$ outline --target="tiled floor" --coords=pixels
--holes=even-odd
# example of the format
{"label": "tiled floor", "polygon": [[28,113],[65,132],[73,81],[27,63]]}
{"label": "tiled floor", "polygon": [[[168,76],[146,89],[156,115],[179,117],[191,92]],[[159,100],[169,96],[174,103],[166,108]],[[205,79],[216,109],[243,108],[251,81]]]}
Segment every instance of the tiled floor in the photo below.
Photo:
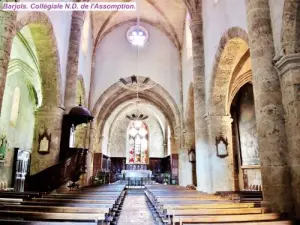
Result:
{"label": "tiled floor", "polygon": [[146,202],[146,197],[143,189],[134,189],[132,190],[128,190],[127,194],[125,198],[121,213],[118,221],[118,225],[155,225],[153,218],[149,209]]}

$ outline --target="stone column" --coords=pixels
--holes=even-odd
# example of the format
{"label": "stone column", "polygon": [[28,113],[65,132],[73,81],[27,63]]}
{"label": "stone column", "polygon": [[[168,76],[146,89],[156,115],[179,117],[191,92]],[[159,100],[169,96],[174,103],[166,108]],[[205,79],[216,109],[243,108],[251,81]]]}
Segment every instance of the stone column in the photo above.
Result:
{"label": "stone column", "polygon": [[71,30],[70,35],[69,42],[68,59],[66,80],[65,93],[65,100],[64,104],[66,109],[67,114],[68,113],[70,109],[76,105],[76,97],[77,85],[78,67],[78,63],[79,55],[81,40],[82,27],[84,22],[84,12],[82,11],[74,11],[72,14]]}
{"label": "stone column", "polygon": [[200,13],[199,17],[194,17],[190,22],[190,27],[192,35],[193,61],[193,74],[194,92],[195,126],[195,140],[196,150],[197,184],[198,191],[211,192],[211,183],[210,164],[208,144],[207,129],[207,124],[205,120],[206,109],[205,98],[205,74],[204,55],[203,32],[203,24],[202,19]]}
{"label": "stone column", "polygon": [[264,199],[269,202],[272,209],[278,212],[290,212],[292,207],[292,203],[290,187],[290,180],[289,169],[286,162],[287,156],[287,151],[286,136],[284,120],[284,115],[279,78],[272,63],[274,55],[274,47],[270,17],[269,0],[246,0],[247,18],[248,25],[249,43],[251,55],[252,66],[256,116],[260,155],[262,179],[263,191]]}
{"label": "stone column", "polygon": [[[12,44],[16,31],[16,12],[12,12],[4,11],[0,10],[0,114],[1,113],[3,97],[5,88],[7,72],[9,62],[10,58]],[[0,3],[0,9],[2,8],[2,3]]]}
{"label": "stone column", "polygon": [[297,53],[284,56],[276,63],[276,67],[281,81],[281,85],[283,104],[285,112],[286,130],[287,135],[288,151],[289,152],[288,159],[290,170],[292,182],[291,183],[292,187],[292,191],[296,216],[300,217],[300,150],[300,87],[300,53]]}
{"label": "stone column", "polygon": [[184,133],[184,144],[183,151],[180,152],[179,157],[179,184],[182,186],[193,184],[193,165],[189,160],[188,154],[190,149],[191,150],[194,146],[195,134],[193,133]]}
{"label": "stone column", "polygon": [[102,137],[99,136],[99,129],[100,129],[95,123],[95,121],[94,121],[90,123],[89,140],[89,151],[94,152],[101,152],[102,142]]}
{"label": "stone column", "polygon": [[[60,108],[41,108],[36,112],[35,119],[35,126],[33,142],[33,149],[31,155],[31,165],[30,174],[33,175],[49,167],[54,165],[59,162],[60,145],[61,135],[62,120],[63,118],[64,110]],[[46,132],[50,136],[51,134],[51,139],[50,144],[49,153],[39,153],[39,137]]]}
{"label": "stone column", "polygon": [[[216,116],[210,115],[207,119],[208,124],[209,142],[210,147],[211,151],[211,164],[214,167],[211,167],[212,181],[212,192],[221,191],[234,191],[234,158],[232,144],[232,129],[231,125],[233,121],[230,116]],[[219,137],[221,134],[228,142],[228,146],[227,148],[228,152],[228,156],[223,158],[217,156],[216,141],[216,137]]]}

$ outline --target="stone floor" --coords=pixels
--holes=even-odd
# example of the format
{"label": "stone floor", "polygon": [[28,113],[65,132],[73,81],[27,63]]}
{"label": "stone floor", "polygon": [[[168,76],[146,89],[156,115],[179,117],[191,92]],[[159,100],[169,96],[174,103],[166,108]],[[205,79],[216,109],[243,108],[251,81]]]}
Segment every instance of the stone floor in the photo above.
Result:
{"label": "stone floor", "polygon": [[144,193],[144,189],[129,189],[125,198],[124,202],[120,216],[118,220],[118,225],[154,225],[157,223],[155,223],[150,210],[147,203],[147,199]]}

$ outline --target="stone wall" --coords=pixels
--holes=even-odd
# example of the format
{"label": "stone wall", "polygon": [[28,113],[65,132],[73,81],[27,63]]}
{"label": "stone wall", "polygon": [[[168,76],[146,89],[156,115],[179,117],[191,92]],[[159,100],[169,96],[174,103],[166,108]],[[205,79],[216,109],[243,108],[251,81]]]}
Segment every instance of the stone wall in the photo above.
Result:
{"label": "stone wall", "polygon": [[[10,188],[12,180],[13,159],[14,153],[13,148],[19,148],[29,150],[31,151],[32,142],[33,138],[34,122],[34,116],[35,104],[32,100],[29,94],[27,87],[22,78],[21,72],[7,76],[6,85],[4,95],[3,104],[1,114],[1,118],[0,125],[1,133],[6,135],[8,140],[8,147],[7,154],[5,160],[5,168],[1,171],[0,176],[0,182],[6,182]],[[17,122],[15,127],[10,122],[11,113],[13,101],[13,94],[16,87],[19,87],[21,96],[20,101],[18,117]]]}

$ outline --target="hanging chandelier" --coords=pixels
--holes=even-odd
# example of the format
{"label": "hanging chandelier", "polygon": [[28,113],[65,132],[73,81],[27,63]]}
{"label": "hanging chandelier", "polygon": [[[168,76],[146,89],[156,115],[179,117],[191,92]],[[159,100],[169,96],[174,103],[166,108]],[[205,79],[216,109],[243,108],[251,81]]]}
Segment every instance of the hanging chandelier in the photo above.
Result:
{"label": "hanging chandelier", "polygon": [[[148,118],[148,116],[143,114],[139,112],[139,81],[137,76],[136,75],[132,75],[131,77],[131,81],[132,85],[136,85],[136,108],[135,112],[125,116],[127,117],[127,118],[134,121],[139,121],[144,120]],[[136,46],[137,50],[137,62],[136,69],[138,75],[139,65],[139,48],[143,46],[142,45],[138,45]],[[140,13],[139,8],[138,6],[137,13],[138,13],[137,18],[137,26],[135,27],[139,28],[140,26]],[[145,78],[147,79],[143,81],[145,82],[149,81],[148,80],[148,78]]]}

